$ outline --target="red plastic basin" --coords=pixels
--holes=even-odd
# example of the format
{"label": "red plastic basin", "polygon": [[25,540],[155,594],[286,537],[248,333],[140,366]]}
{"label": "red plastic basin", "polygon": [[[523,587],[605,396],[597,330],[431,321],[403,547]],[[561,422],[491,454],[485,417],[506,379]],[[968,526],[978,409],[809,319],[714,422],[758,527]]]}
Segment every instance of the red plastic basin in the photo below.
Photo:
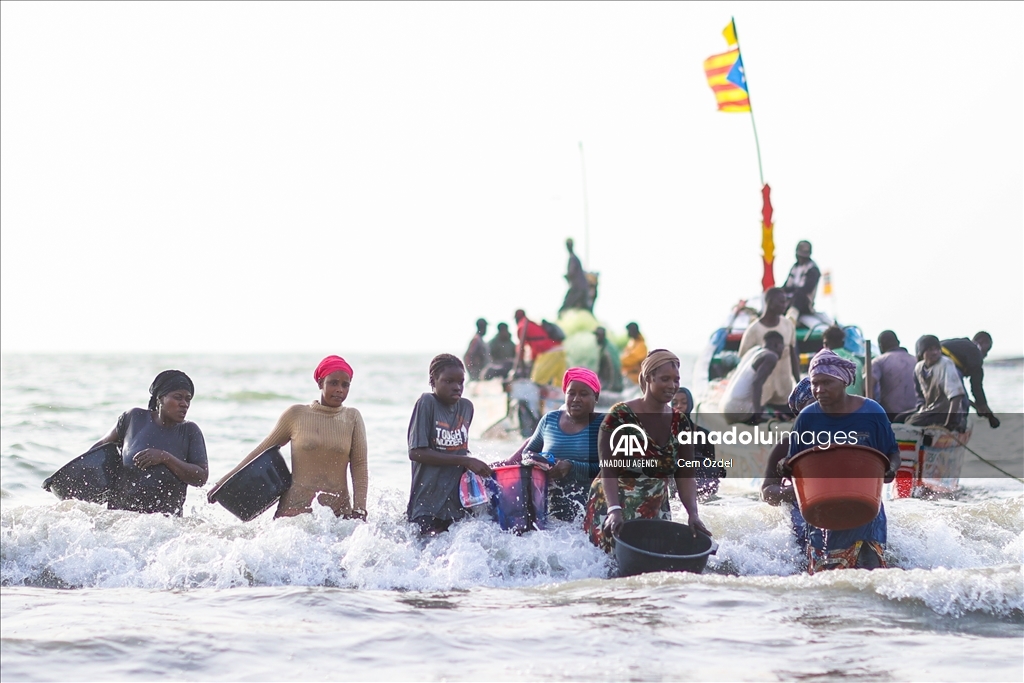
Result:
{"label": "red plastic basin", "polygon": [[884,475],[890,459],[880,452],[864,446],[834,446],[826,449],[813,448],[796,454],[791,461],[795,491],[801,513],[807,522],[819,528],[833,530],[851,529],[867,523],[876,517],[880,509]]}

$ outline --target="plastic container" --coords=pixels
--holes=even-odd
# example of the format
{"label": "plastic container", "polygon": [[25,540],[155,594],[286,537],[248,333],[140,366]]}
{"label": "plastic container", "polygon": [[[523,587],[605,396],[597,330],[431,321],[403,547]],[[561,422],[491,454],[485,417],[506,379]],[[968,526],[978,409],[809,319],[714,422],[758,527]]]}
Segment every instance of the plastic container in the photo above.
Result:
{"label": "plastic container", "polygon": [[692,535],[689,526],[661,519],[634,519],[624,523],[615,540],[615,552],[620,576],[629,576],[643,573],[664,571],[702,573],[706,567],[709,557],[717,553],[718,545],[710,536],[698,531],[696,538]]}
{"label": "plastic container", "polygon": [[851,529],[867,523],[876,517],[880,509],[884,474],[889,464],[889,458],[876,450],[863,446],[834,446],[827,449],[810,449],[796,454],[791,460],[794,484],[798,505],[805,520],[810,524],[819,528],[831,530]]}
{"label": "plastic container", "polygon": [[537,468],[517,465],[494,467],[494,477],[486,481],[491,494],[491,511],[501,528],[520,534],[532,530],[542,530],[546,527],[547,509],[547,477],[545,472]]}
{"label": "plastic container", "polygon": [[291,486],[292,476],[278,447],[274,447],[262,453],[223,483],[213,496],[212,500],[221,505],[241,520],[247,522],[257,517],[272,506]]}
{"label": "plastic container", "polygon": [[42,487],[62,499],[77,499],[97,503],[104,503],[110,498],[114,491],[117,473],[122,464],[120,451],[115,444],[105,444],[73,459],[43,482]]}

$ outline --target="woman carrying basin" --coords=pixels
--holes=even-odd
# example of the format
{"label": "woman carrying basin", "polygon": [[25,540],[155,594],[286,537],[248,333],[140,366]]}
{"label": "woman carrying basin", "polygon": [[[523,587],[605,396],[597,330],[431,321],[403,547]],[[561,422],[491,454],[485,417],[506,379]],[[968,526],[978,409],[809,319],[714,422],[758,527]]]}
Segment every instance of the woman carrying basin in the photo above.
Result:
{"label": "woman carrying basin", "polygon": [[[332,355],[323,359],[312,374],[321,392],[320,398],[307,405],[293,405],[282,414],[272,432],[230,472],[219,480],[207,496],[212,503],[220,486],[239,470],[268,449],[291,443],[292,485],[281,497],[275,517],[290,516],[311,512],[313,499],[333,509],[336,515],[348,518],[366,519],[366,502],[368,482],[366,433],[361,415],[357,409],[342,405],[349,395],[354,370],[342,357]],[[352,482],[352,497],[349,491],[349,474]]]}
{"label": "woman carrying basin", "polygon": [[[583,527],[593,543],[610,552],[613,546],[613,539],[625,521],[639,518],[671,520],[671,512],[665,502],[670,494],[667,480],[675,478],[680,499],[688,514],[688,523],[692,532],[711,533],[699,518],[693,467],[680,464],[693,461],[693,446],[679,444],[676,437],[682,425],[682,416],[670,406],[680,384],[679,358],[667,350],[659,349],[649,353],[641,364],[639,381],[643,397],[614,405],[602,421],[598,446],[601,471],[591,488]],[[646,446],[640,454],[636,452],[635,445]],[[617,443],[612,444],[613,433]]]}
{"label": "woman carrying basin", "polygon": [[113,429],[91,448],[115,443],[121,451],[122,465],[116,476],[114,490],[107,507],[139,512],[181,515],[188,486],[204,486],[208,477],[207,455],[203,434],[197,425],[185,419],[195,391],[193,382],[185,373],[177,370],[167,370],[158,374],[150,386],[148,409],[134,408],[122,414]]}
{"label": "woman carrying basin", "polygon": [[547,473],[548,485],[548,513],[563,521],[572,521],[585,511],[591,485],[599,471],[597,453],[598,436],[603,414],[595,412],[600,392],[600,382],[596,373],[586,368],[576,367],[567,370],[563,378],[564,405],[562,409],[546,413],[540,420],[534,433],[509,460],[491,465],[495,467],[522,463],[523,452],[550,453],[556,461]]}
{"label": "woman carrying basin", "polygon": [[[824,348],[814,356],[809,367],[810,389],[816,402],[806,406],[796,419],[792,430],[798,435],[813,434],[815,443],[822,444],[822,440],[835,444],[849,443],[871,448],[890,458],[884,480],[891,483],[900,465],[898,445],[884,409],[871,399],[848,394],[846,390],[854,381],[857,365]],[[874,519],[853,529],[827,530],[807,525],[808,572],[812,574],[826,569],[849,568],[885,568],[884,552],[887,541],[887,518],[883,504]],[[790,438],[788,446],[788,457],[779,464],[779,474],[789,478],[792,474],[791,459],[809,447],[796,438]],[[768,491],[767,496],[789,496],[784,487],[776,491]]]}

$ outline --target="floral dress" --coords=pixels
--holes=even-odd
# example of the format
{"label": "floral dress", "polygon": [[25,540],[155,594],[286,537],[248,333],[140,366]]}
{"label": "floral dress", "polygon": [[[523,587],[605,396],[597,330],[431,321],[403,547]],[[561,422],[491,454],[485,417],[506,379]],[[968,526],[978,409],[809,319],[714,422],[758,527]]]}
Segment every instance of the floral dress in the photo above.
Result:
{"label": "floral dress", "polygon": [[[637,518],[671,520],[671,513],[668,504],[670,493],[668,482],[677,473],[678,443],[674,436],[679,432],[681,415],[674,412],[671,417],[671,432],[673,436],[667,445],[657,445],[652,438],[648,440],[645,458],[656,461],[656,466],[637,470],[621,468],[618,479],[619,496],[625,522]],[[597,476],[591,486],[584,521],[584,528],[593,544],[610,553],[613,547],[613,538],[603,530],[608,506],[601,477]],[[626,403],[618,403],[609,411],[601,425],[602,432],[610,433],[623,424],[641,425],[639,418]]]}

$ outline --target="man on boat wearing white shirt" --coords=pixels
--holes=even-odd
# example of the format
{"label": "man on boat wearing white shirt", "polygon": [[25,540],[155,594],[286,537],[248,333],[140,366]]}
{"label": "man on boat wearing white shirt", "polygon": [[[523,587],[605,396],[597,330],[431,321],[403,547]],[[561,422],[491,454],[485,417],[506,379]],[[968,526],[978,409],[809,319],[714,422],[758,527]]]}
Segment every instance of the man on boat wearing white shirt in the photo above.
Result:
{"label": "man on boat wearing white shirt", "polygon": [[800,378],[800,366],[796,348],[796,329],[793,321],[783,316],[787,306],[786,294],[780,288],[771,288],[764,293],[765,310],[762,316],[745,330],[741,340],[738,352],[741,358],[751,349],[756,346],[766,346],[766,333],[773,331],[781,335],[783,339],[784,348],[776,365],[764,388],[764,404],[778,406],[784,411],[788,411],[788,398],[794,387]]}
{"label": "man on boat wearing white shirt", "polygon": [[775,331],[768,331],[764,336],[764,346],[756,346],[748,351],[742,358],[739,365],[730,378],[720,403],[720,410],[724,415],[727,423],[732,424],[744,422],[755,423],[760,420],[763,412],[762,400],[767,381],[785,353],[785,347],[782,335]]}

